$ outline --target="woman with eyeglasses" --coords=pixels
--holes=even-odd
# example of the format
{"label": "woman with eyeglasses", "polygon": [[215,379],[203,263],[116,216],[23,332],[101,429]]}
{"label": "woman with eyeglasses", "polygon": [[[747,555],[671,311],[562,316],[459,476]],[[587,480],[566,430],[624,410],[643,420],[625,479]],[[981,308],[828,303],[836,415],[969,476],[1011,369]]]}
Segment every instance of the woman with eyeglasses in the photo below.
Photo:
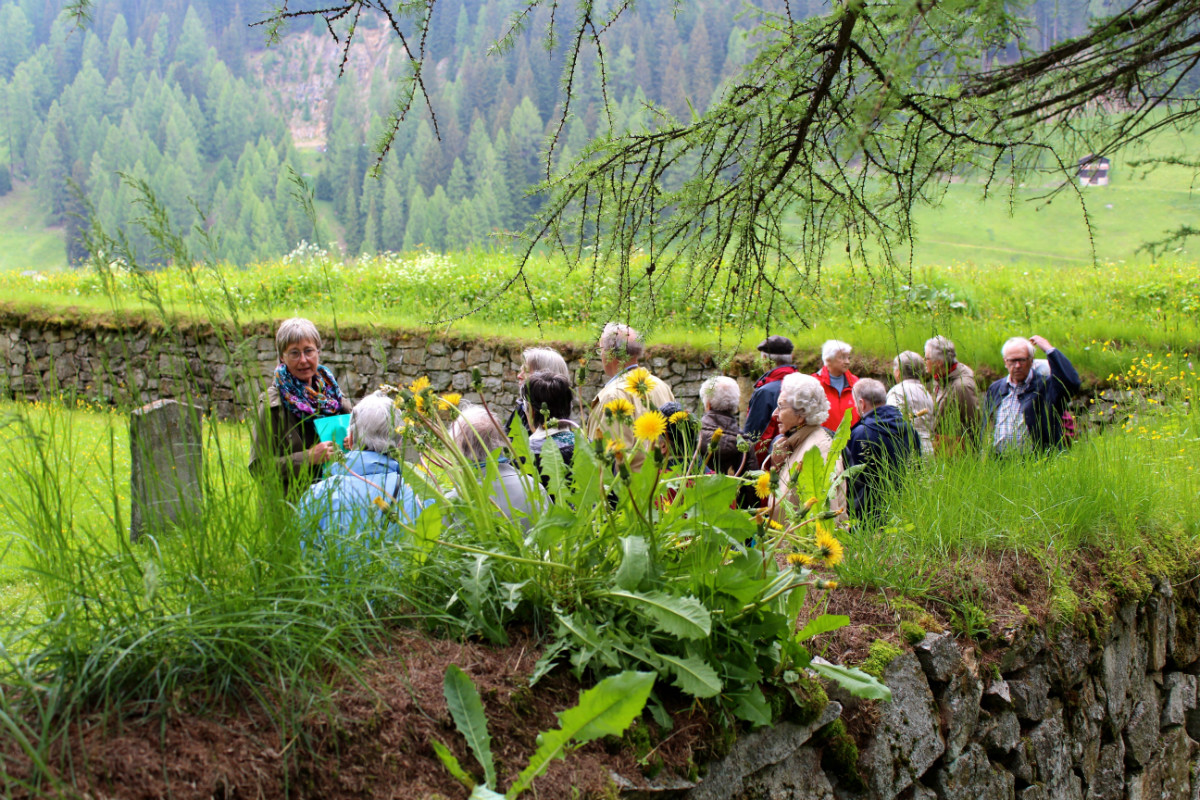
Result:
{"label": "woman with eyeglasses", "polygon": [[275,336],[279,360],[271,384],[260,398],[258,420],[254,431],[250,468],[264,485],[278,480],[285,496],[295,490],[300,492],[321,477],[321,466],[334,458],[339,449],[333,441],[320,441],[314,422],[316,418],[348,413],[352,406],[343,396],[335,378],[329,369],[320,364],[321,338],[314,324],[304,318],[291,318],[281,323]]}

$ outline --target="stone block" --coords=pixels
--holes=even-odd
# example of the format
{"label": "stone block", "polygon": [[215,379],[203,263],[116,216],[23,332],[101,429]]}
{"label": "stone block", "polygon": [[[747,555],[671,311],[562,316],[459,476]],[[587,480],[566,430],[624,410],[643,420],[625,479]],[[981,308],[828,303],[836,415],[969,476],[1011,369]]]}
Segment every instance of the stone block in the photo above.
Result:
{"label": "stone block", "polygon": [[1142,695],[1134,705],[1128,722],[1123,731],[1127,760],[1140,767],[1147,765],[1152,754],[1157,747],[1162,713],[1159,703],[1158,692],[1153,683],[1147,682]]}
{"label": "stone block", "polygon": [[929,681],[945,683],[962,667],[964,660],[952,634],[929,634],[925,635],[924,640],[917,644],[914,651]]}
{"label": "stone block", "polygon": [[1192,760],[1196,753],[1197,747],[1196,743],[1190,740],[1182,728],[1175,728],[1163,735],[1159,748],[1144,771],[1145,779],[1146,796],[1167,800],[1189,800],[1192,795]]}
{"label": "stone block", "polygon": [[1011,697],[1013,709],[1020,718],[1035,721],[1045,719],[1050,710],[1050,686],[1045,667],[1039,665],[1028,668],[1021,677],[1008,677],[1007,682]]}
{"label": "stone block", "polygon": [[1050,797],[1056,800],[1083,800],[1082,782],[1073,770],[1072,759],[1065,746],[1066,736],[1061,710],[1056,710],[1029,732],[1029,750],[1034,767],[1036,780],[1044,786]]}
{"label": "stone block", "polygon": [[875,797],[891,800],[920,777],[945,751],[945,742],[938,723],[935,701],[919,662],[912,653],[903,653],[890,663],[884,673],[884,681],[892,690],[894,701],[880,705],[880,720],[873,739],[860,753],[860,763],[869,789]]}
{"label": "stone block", "polygon": [[1168,645],[1172,637],[1175,624],[1175,608],[1170,581],[1156,581],[1155,589],[1145,601],[1141,617],[1148,651],[1147,670],[1156,672],[1163,670],[1167,663]]}
{"label": "stone block", "polygon": [[1128,721],[1132,708],[1129,695],[1135,667],[1135,629],[1132,623],[1134,606],[1126,604],[1119,608],[1112,620],[1110,638],[1101,655],[1101,676],[1104,693],[1107,700],[1108,713],[1114,729],[1122,729]]}
{"label": "stone block", "polygon": [[1015,778],[1010,772],[993,767],[981,746],[973,744],[958,757],[935,771],[931,782],[939,800],[1012,800],[1015,790]]}
{"label": "stone block", "polygon": [[1125,750],[1123,740],[1118,740],[1102,745],[1099,752],[1098,766],[1093,779],[1089,783],[1086,800],[1121,800],[1125,790]]}
{"label": "stone block", "polygon": [[1165,674],[1163,689],[1164,699],[1160,724],[1162,728],[1185,724],[1187,712],[1194,711],[1197,707],[1197,680],[1196,676],[1184,673],[1173,672]]}
{"label": "stone block", "polygon": [[1009,753],[1015,748],[1020,737],[1020,723],[1015,713],[1011,710],[1003,710],[993,714],[979,726],[980,736],[980,742],[994,759]]}
{"label": "stone block", "polygon": [[[763,728],[743,736],[736,741],[728,755],[712,766],[703,781],[686,795],[689,800],[720,800],[745,794],[748,781],[765,769],[789,760],[799,752],[818,729],[838,718],[841,712],[841,705],[831,701],[814,721],[804,726],[785,722],[775,726]],[[809,755],[800,758],[809,768],[806,773],[815,772],[821,775],[819,780],[810,773],[800,779],[812,787],[820,788],[820,781],[824,780],[824,787],[830,786],[820,770],[816,754],[808,748]],[[832,788],[825,788],[825,793],[793,795],[802,797],[815,796],[832,797]]]}
{"label": "stone block", "polygon": [[975,730],[980,712],[980,702],[982,695],[982,683],[970,669],[959,669],[946,686],[938,699],[941,728],[946,740],[945,759],[951,761],[958,758],[970,740]]}

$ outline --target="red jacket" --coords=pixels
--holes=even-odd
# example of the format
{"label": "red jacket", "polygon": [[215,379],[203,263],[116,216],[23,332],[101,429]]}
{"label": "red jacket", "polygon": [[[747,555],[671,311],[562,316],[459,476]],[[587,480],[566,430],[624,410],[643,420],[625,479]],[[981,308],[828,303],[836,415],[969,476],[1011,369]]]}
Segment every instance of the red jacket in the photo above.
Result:
{"label": "red jacket", "polygon": [[844,416],[847,409],[852,412],[851,425],[857,424],[860,416],[854,406],[852,395],[852,388],[859,378],[848,371],[844,373],[846,384],[840,394],[831,386],[828,368],[823,366],[821,370],[812,376],[819,380],[823,386],[830,405],[830,413],[823,426],[831,431],[836,431]]}

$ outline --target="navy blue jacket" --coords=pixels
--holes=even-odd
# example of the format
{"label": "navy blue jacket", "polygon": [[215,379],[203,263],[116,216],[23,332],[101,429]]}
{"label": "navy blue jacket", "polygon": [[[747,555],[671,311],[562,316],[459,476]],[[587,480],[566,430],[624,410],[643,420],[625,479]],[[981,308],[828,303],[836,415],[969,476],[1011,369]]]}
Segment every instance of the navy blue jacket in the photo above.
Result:
{"label": "navy blue jacket", "polygon": [[912,425],[906,421],[898,408],[885,404],[866,414],[851,430],[850,439],[843,453],[843,461],[846,468],[864,464],[864,470],[854,477],[848,493],[852,515],[861,521],[878,516],[880,495],[891,476],[904,468],[904,462],[920,453],[919,437]]}
{"label": "navy blue jacket", "polygon": [[742,427],[744,437],[754,441],[765,431],[771,421],[771,417],[777,405],[782,379],[787,375],[800,371],[794,365],[784,364],[774,368],[756,381],[749,403],[745,423]]}
{"label": "navy blue jacket", "polygon": [[[1066,409],[1072,394],[1081,389],[1081,381],[1077,372],[1065,355],[1056,349],[1047,354],[1051,375],[1047,379],[1033,370],[1026,386],[1020,390],[1019,399],[1031,444],[1038,450],[1062,449],[1064,442],[1062,413]],[[1007,390],[1007,378],[1002,378],[992,383],[987,390],[984,401],[985,419],[989,426],[994,426],[997,410]]]}

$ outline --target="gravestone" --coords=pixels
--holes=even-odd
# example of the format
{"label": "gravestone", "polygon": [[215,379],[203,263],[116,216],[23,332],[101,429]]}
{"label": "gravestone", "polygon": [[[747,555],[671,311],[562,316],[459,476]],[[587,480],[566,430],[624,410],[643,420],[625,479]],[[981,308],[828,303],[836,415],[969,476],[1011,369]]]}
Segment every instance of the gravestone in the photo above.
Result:
{"label": "gravestone", "polygon": [[199,513],[203,499],[202,492],[203,458],[201,408],[163,399],[148,404],[132,412],[130,426],[131,472],[131,540],[136,542],[143,533],[156,533],[176,522],[182,513]]}

